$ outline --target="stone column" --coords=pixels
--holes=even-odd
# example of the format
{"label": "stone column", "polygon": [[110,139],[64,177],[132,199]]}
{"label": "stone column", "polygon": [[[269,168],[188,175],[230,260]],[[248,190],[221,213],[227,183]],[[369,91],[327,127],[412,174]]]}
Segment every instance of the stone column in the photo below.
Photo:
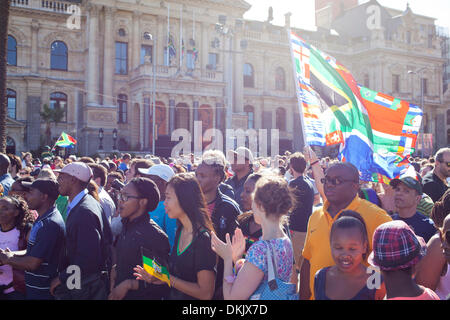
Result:
{"label": "stone column", "polygon": [[38,32],[40,25],[38,21],[33,19],[31,25],[32,38],[31,43],[31,57],[30,55],[31,61],[30,60],[31,69],[31,73],[33,74],[37,74],[38,72],[38,62],[39,58],[38,47]]}
{"label": "stone column", "polygon": [[243,78],[243,74],[244,54],[242,49],[240,45],[241,37],[241,33],[236,33],[234,40],[234,48],[233,48],[236,53],[234,53],[233,66],[234,70],[233,79],[234,77],[233,86],[234,108],[234,112],[239,113],[245,112],[244,111],[243,101],[244,99]]}
{"label": "stone column", "polygon": [[136,69],[139,66],[140,62],[140,52],[141,48],[140,33],[140,19],[142,15],[142,13],[138,11],[134,11],[133,14],[133,22],[132,41],[133,45],[132,46],[132,70]]}
{"label": "stone column", "polygon": [[114,66],[114,58],[115,54],[114,49],[113,28],[113,24],[114,14],[117,9],[110,7],[105,7],[105,18],[104,53],[104,61],[103,70],[104,74],[103,79],[103,95],[104,93],[103,104],[105,106],[112,106],[114,101],[113,96],[113,88]]}
{"label": "stone column", "polygon": [[225,113],[223,107],[223,103],[218,101],[217,103],[216,101],[216,129],[221,130],[224,136],[225,136],[225,125],[224,127],[225,119]]}
{"label": "stone column", "polygon": [[99,65],[98,46],[97,42],[98,24],[98,16],[99,10],[98,6],[91,4],[88,5],[89,15],[88,24],[89,28],[88,37],[88,46],[89,50],[88,55],[87,78],[87,89],[88,93],[87,102],[88,105],[98,105],[99,76]]}
{"label": "stone column", "polygon": [[175,96],[171,96],[173,95],[169,96],[169,136],[175,129]]}
{"label": "stone column", "polygon": [[41,119],[40,114],[42,102],[41,98],[42,94],[42,81],[35,81],[32,79],[27,79],[27,102],[26,100],[27,108],[27,113],[26,117],[27,121],[26,125],[26,140],[27,150],[31,150],[39,148],[40,144],[41,128]]}
{"label": "stone column", "polygon": [[206,22],[201,23],[202,28],[201,47],[200,55],[201,69],[204,70],[209,62],[208,59],[208,54],[209,54],[208,50],[209,46],[208,35],[208,23]]}
{"label": "stone column", "polygon": [[155,60],[155,62],[154,60],[155,65],[163,65],[164,52],[165,42],[164,22],[167,22],[167,18],[163,16],[157,16],[156,18],[157,32],[157,39],[156,44],[154,40],[154,46],[153,50],[154,50],[153,56]]}
{"label": "stone column", "polygon": [[138,99],[140,108],[139,110],[140,112],[139,116],[140,124],[139,141],[141,148],[141,150],[144,150],[145,146],[145,140],[149,140],[148,139],[144,139],[145,135],[145,127],[147,126],[148,120],[149,119],[146,114],[146,106],[144,103],[143,99],[142,94],[138,94]]}

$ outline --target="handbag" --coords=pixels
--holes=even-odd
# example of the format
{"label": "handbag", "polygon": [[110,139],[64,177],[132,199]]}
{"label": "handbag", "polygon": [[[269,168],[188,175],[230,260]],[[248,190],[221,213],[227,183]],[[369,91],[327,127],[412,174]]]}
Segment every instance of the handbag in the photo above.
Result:
{"label": "handbag", "polygon": [[[273,250],[270,244],[271,243],[267,244],[264,240],[268,248],[267,252],[268,272],[268,279],[263,281],[252,295],[249,300],[298,300],[298,295],[296,289],[296,285],[292,283],[285,282],[277,278],[274,271],[276,264],[272,257],[272,252]],[[274,258],[276,259],[276,255],[274,254]]]}

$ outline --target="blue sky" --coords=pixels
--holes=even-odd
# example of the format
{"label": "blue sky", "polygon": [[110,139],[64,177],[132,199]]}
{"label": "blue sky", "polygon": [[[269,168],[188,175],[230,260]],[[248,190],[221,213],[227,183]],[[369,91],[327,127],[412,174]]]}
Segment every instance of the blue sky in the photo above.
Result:
{"label": "blue sky", "polygon": [[[268,9],[271,5],[273,7],[274,17],[273,23],[277,25],[284,25],[284,15],[287,11],[292,13],[291,20],[291,25],[301,28],[311,29],[315,24],[315,7],[314,0],[246,0],[253,7],[243,16],[247,19],[258,20],[263,21],[267,19]],[[377,0],[381,5],[401,10],[406,9],[406,4],[409,2],[411,8],[415,13],[436,18],[435,24],[446,27],[450,29],[450,0]],[[359,2],[365,2],[368,0],[362,0]]]}

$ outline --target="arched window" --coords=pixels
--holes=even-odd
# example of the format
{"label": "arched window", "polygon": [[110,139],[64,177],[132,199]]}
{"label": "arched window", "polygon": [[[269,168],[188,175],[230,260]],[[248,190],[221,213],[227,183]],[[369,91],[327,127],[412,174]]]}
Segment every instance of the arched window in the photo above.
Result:
{"label": "arched window", "polygon": [[15,38],[9,35],[8,37],[7,46],[7,64],[10,65],[17,66],[17,43]]}
{"label": "arched window", "polygon": [[125,37],[126,35],[126,31],[122,28],[118,30],[118,35],[121,37]]}
{"label": "arched window", "polygon": [[12,119],[16,119],[16,91],[7,88],[7,113],[8,117]]}
{"label": "arched window", "polygon": [[281,131],[286,131],[286,112],[284,108],[278,108],[276,111],[276,128],[280,130]]}
{"label": "arched window", "polygon": [[254,117],[254,107],[248,105],[244,107],[244,111],[247,115],[248,119],[248,129],[253,129],[255,128]]}
{"label": "arched window", "polygon": [[50,94],[50,108],[53,109],[59,109],[64,111],[62,117],[61,122],[67,122],[67,95],[63,93],[59,92],[55,92]]}
{"label": "arched window", "polygon": [[278,67],[276,70],[275,79],[275,86],[276,90],[284,91],[285,89],[285,72],[283,68],[282,67]]}
{"label": "arched window", "polygon": [[61,41],[56,41],[52,43],[51,48],[51,69],[56,70],[62,70],[67,71],[68,69],[68,49],[65,43]]}
{"label": "arched window", "polygon": [[128,101],[127,95],[121,94],[119,94],[118,97],[118,123],[127,123],[127,99]]}
{"label": "arched window", "polygon": [[254,88],[254,69],[252,65],[250,64],[244,64],[244,87],[250,88]]}

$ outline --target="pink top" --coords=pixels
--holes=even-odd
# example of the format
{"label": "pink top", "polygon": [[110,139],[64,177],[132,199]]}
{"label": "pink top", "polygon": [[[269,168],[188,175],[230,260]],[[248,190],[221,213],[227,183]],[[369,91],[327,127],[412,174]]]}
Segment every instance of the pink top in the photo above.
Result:
{"label": "pink top", "polygon": [[432,290],[428,288],[422,287],[424,290],[424,291],[421,295],[414,297],[398,297],[387,299],[388,300],[440,300],[439,296],[433,291]]}
{"label": "pink top", "polygon": [[448,298],[446,297],[450,295],[450,264],[447,264],[447,271],[445,275],[441,277],[437,287],[435,291],[438,296],[439,296],[441,300],[445,300]]}

